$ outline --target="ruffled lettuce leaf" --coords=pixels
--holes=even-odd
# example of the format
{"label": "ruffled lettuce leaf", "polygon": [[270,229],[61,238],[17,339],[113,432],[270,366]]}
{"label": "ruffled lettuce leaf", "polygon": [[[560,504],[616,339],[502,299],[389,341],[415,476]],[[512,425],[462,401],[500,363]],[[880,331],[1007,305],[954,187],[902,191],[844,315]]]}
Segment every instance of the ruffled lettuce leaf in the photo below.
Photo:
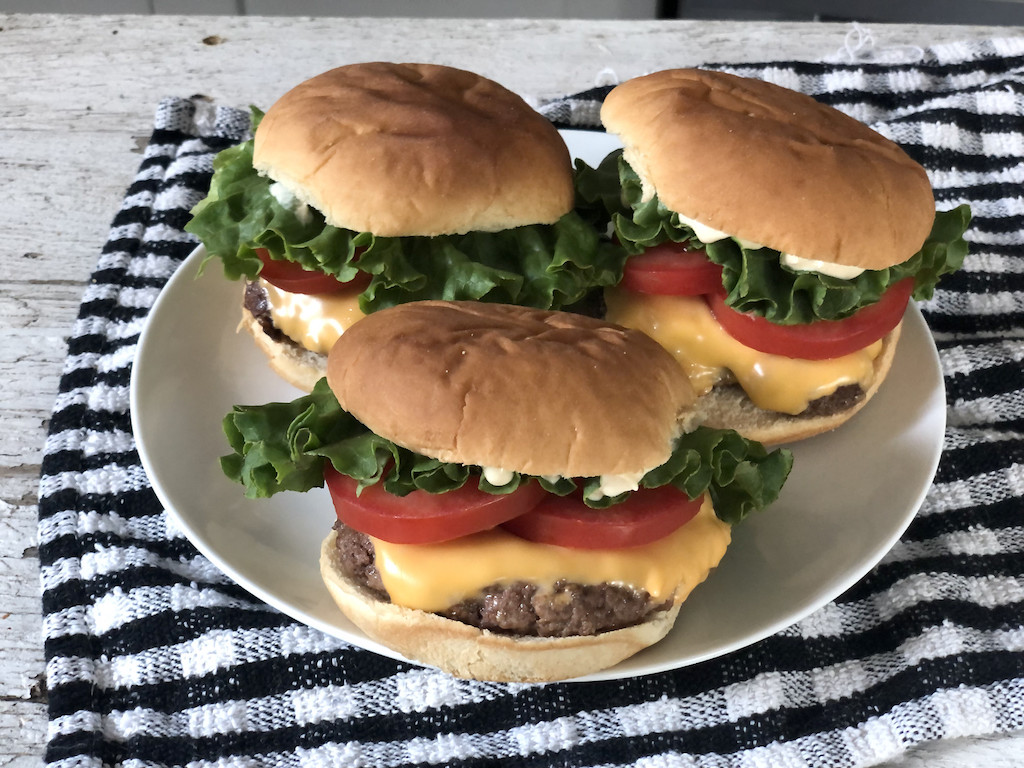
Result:
{"label": "ruffled lettuce leaf", "polygon": [[[373,276],[360,299],[361,310],[368,313],[400,303],[422,299],[479,300],[557,309],[580,302],[591,290],[619,282],[625,255],[621,249],[606,241],[573,210],[551,225],[530,225],[492,233],[479,232],[431,237],[384,238],[331,226],[311,207],[304,216],[277,200],[270,191],[272,180],[256,172],[252,165],[253,144],[251,140],[220,152],[214,160],[214,172],[208,196],[194,208],[186,230],[198,237],[208,251],[203,266],[218,258],[228,279],[255,279],[262,266],[255,249],[266,249],[271,258],[292,261],[307,269],[316,270],[350,281],[359,269]],[[254,111],[254,125],[260,114]]]}
{"label": "ruffled lettuce leaf", "polygon": [[[311,393],[290,402],[251,406],[237,406],[224,418],[223,429],[233,453],[221,458],[222,469],[228,477],[244,486],[248,498],[265,498],[282,491],[303,491],[322,486],[325,462],[359,482],[359,489],[381,482],[388,492],[402,497],[416,489],[439,494],[472,482],[487,493],[510,493],[531,477],[514,473],[511,483],[496,488],[485,480],[479,467],[446,463],[412,452],[376,435],[341,408],[324,378],[319,381]],[[793,457],[787,450],[770,451],[730,430],[698,429],[680,437],[669,461],[644,475],[640,484],[650,489],[671,483],[693,499],[709,490],[718,516],[733,525],[751,512],[774,503],[790,471]],[[581,490],[586,500],[599,485],[599,478],[555,479],[533,478],[549,491],[563,496]],[[597,509],[623,501],[629,493],[586,502]]]}
{"label": "ruffled lettuce leaf", "polygon": [[780,325],[806,324],[818,320],[839,320],[850,316],[863,307],[875,303],[891,285],[907,277],[914,277],[914,300],[931,299],[938,280],[960,268],[969,249],[963,237],[972,217],[966,204],[951,210],[937,212],[931,232],[920,250],[904,262],[882,270],[868,270],[849,281],[811,272],[797,272],[783,265],[778,251],[768,248],[750,249],[731,237],[706,245],[696,238],[693,230],[655,196],[643,201],[640,179],[618,150],[608,155],[595,169],[577,161],[576,187],[582,215],[595,222],[603,217],[613,225],[616,236],[630,254],[637,254],[652,246],[669,241],[704,249],[711,260],[723,267],[723,285],[727,292],[726,303],[737,311],[754,313]]}

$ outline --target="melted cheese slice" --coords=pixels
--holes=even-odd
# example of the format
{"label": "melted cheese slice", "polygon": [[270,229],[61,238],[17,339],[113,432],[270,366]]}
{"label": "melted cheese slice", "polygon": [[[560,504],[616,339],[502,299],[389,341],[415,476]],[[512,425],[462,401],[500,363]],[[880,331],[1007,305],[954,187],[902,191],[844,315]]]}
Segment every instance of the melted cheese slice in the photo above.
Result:
{"label": "melted cheese slice", "polygon": [[342,334],[353,324],[364,316],[358,304],[359,292],[346,290],[324,295],[313,295],[294,293],[282,290],[260,278],[260,283],[266,292],[268,304],[274,325],[291,339],[306,348],[318,353],[327,354]]}
{"label": "melted cheese slice", "polygon": [[646,295],[611,288],[606,291],[607,317],[609,321],[645,332],[672,353],[682,365],[698,395],[705,394],[717,383],[731,374],[758,408],[796,415],[805,410],[811,401],[832,394],[842,385],[859,384],[865,390],[874,375],[874,361],[883,348],[881,340],[853,354],[827,360],[803,360],[759,352],[743,345],[722,330],[702,297]]}
{"label": "melted cheese slice", "polygon": [[680,603],[720,561],[731,539],[731,527],[715,516],[708,497],[695,517],[668,536],[647,545],[615,550],[579,550],[529,542],[497,528],[446,542],[420,545],[394,544],[372,538],[383,584],[395,604],[430,612],[441,611],[476,594],[488,585],[524,581],[549,586],[562,579],[584,584],[615,583],[645,590],[656,600],[673,599]]}

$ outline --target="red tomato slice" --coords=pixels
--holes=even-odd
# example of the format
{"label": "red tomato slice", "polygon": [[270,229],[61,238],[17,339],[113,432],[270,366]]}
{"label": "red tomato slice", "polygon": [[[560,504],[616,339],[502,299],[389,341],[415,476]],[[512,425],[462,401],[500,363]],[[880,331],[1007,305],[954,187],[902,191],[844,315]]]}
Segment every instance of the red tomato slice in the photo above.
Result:
{"label": "red tomato slice", "polygon": [[735,311],[725,304],[725,290],[721,289],[707,297],[712,313],[726,332],[746,346],[762,352],[800,359],[819,360],[834,358],[855,352],[882,338],[894,329],[903,317],[914,286],[914,278],[906,278],[890,287],[876,303],[863,308],[847,319],[835,321],[821,320],[803,325],[776,325],[759,316]]}
{"label": "red tomato slice", "polygon": [[709,293],[722,288],[722,267],[710,261],[703,250],[693,250],[682,244],[667,242],[652,247],[641,254],[629,257],[625,263],[621,286],[629,290],[648,294],[671,295],[697,295]]}
{"label": "red tomato slice", "polygon": [[652,489],[641,489],[631,494],[625,501],[603,509],[594,509],[586,506],[578,494],[561,497],[553,495],[531,510],[505,523],[502,527],[514,534],[530,541],[580,549],[617,549],[647,544],[670,534],[693,518],[703,503],[702,496],[692,501],[681,491],[670,485]]}
{"label": "red tomato slice", "polygon": [[325,466],[325,479],[339,520],[354,529],[392,543],[415,544],[445,541],[492,528],[530,510],[549,494],[535,481],[523,482],[516,491],[501,496],[480,491],[472,479],[459,489],[439,494],[417,490],[401,498],[385,491],[380,483],[367,487],[357,496],[358,481],[338,472],[328,461]]}
{"label": "red tomato slice", "polygon": [[332,276],[318,271],[308,270],[293,262],[271,258],[265,249],[255,249],[263,265],[259,275],[278,288],[292,293],[309,294],[327,294],[349,289],[362,291],[369,284],[371,277],[368,273],[360,272],[350,281],[344,282]]}

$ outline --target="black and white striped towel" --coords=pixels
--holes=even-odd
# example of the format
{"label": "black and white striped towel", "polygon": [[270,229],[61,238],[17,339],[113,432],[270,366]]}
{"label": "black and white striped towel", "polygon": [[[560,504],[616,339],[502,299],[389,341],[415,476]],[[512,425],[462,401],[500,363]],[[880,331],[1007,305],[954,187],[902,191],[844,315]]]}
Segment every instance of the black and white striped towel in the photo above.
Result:
{"label": "black and white striped towel", "polygon": [[[40,488],[39,529],[50,720],[47,761],[62,766],[434,765],[605,766],[865,766],[926,740],[1024,728],[1024,93],[1024,38],[948,45],[924,50],[902,63],[836,62],[780,62],[732,69],[805,91],[871,124],[903,145],[929,169],[941,208],[967,201],[973,207],[972,252],[963,271],[946,282],[924,309],[939,346],[948,395],[948,431],[936,482],[904,538],[860,584],[804,621],[743,651],[677,671],[619,681],[531,686],[466,682],[357,649],[300,625],[254,599],[219,573],[172,525],[150,490],[133,443],[128,408],[129,374],[142,323],[159,290],[194,245],[182,231],[189,208],[205,194],[214,152],[240,139],[248,124],[246,112],[190,100],[165,100],[157,110],[155,131],[83,298],[50,428]],[[544,112],[561,125],[593,125],[603,89],[545,105]]]}

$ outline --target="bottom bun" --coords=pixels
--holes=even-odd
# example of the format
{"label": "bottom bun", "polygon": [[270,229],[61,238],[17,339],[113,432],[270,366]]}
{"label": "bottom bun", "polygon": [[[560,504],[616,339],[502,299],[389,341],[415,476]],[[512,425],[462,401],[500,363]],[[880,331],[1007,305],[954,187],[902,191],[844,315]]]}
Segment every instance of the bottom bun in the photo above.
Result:
{"label": "bottom bun", "polygon": [[816,416],[788,415],[759,408],[750,400],[739,386],[726,386],[716,387],[696,401],[695,409],[698,422],[713,428],[734,429],[747,438],[769,445],[801,440],[835,429],[848,421],[869,402],[878,390],[891,368],[902,327],[902,323],[884,338],[881,353],[874,359],[874,373],[866,390],[860,398],[849,407],[831,414]]}
{"label": "bottom bun", "polygon": [[239,329],[245,329],[253,338],[259,348],[267,357],[271,368],[285,380],[294,386],[306,392],[311,392],[317,381],[326,375],[327,363],[327,355],[311,351],[285,337],[281,340],[276,340],[266,333],[259,321],[249,310],[243,307]]}
{"label": "bottom bun", "polygon": [[378,599],[368,590],[349,581],[335,564],[335,534],[333,530],[322,544],[320,561],[321,575],[333,599],[348,618],[371,639],[413,661],[438,668],[456,677],[501,682],[550,682],[583,676],[608,668],[661,640],[673,626],[679,610],[679,603],[665,611],[655,612],[648,621],[638,625],[595,635],[560,638],[515,637],[484,630],[428,612],[401,607]]}

